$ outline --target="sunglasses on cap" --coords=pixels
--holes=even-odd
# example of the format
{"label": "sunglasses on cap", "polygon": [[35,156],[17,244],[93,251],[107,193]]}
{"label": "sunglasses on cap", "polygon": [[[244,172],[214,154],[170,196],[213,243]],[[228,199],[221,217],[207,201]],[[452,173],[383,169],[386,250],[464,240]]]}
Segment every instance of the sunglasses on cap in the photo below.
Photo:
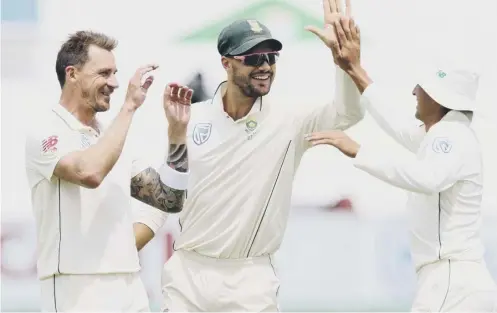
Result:
{"label": "sunglasses on cap", "polygon": [[233,56],[233,58],[238,60],[242,62],[244,65],[254,67],[259,67],[265,63],[266,61],[270,66],[275,64],[278,59],[279,55],[279,52],[268,52],[266,53],[254,53],[245,55],[237,56]]}

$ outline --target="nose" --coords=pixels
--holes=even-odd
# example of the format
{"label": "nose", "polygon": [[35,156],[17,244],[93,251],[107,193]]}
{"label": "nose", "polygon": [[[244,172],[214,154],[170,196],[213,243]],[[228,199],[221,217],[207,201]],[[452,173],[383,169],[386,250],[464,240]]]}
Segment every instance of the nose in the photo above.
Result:
{"label": "nose", "polygon": [[106,84],[114,89],[118,88],[119,86],[116,75],[114,74],[110,76],[107,82],[108,83]]}
{"label": "nose", "polygon": [[266,72],[271,70],[271,66],[269,64],[267,59],[265,59],[261,66],[258,68],[262,71],[265,71]]}
{"label": "nose", "polygon": [[417,88],[418,85],[417,85],[413,88],[412,93],[413,94],[411,95],[416,96],[416,92]]}

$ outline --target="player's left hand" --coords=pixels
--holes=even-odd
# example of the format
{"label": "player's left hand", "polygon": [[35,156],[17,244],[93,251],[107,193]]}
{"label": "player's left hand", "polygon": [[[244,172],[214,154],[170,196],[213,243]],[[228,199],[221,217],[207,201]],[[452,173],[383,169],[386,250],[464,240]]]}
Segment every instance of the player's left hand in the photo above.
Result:
{"label": "player's left hand", "polygon": [[193,90],[186,86],[175,83],[168,83],[165,89],[163,97],[163,104],[166,116],[169,126],[168,130],[169,140],[170,143],[182,143],[185,141],[187,128],[190,117],[190,107],[193,94]]}
{"label": "player's left hand", "polygon": [[331,145],[335,147],[348,157],[355,158],[360,148],[360,146],[357,142],[353,140],[347,135],[342,131],[327,131],[325,132],[317,132],[310,134],[306,135],[305,139],[310,142],[313,146],[326,144],[327,145]]}

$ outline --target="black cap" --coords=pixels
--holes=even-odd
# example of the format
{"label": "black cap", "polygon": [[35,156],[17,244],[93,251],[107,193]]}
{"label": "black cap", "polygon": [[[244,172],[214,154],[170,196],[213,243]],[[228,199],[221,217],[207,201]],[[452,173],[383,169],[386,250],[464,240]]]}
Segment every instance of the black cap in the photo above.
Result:
{"label": "black cap", "polygon": [[251,20],[238,20],[225,27],[221,32],[218,38],[218,51],[223,56],[232,55],[232,56],[244,54],[245,53],[260,43],[267,42],[271,44],[272,48],[276,51],[280,51],[282,48],[281,42],[273,38],[272,37],[271,33],[267,27],[258,21],[253,19]]}

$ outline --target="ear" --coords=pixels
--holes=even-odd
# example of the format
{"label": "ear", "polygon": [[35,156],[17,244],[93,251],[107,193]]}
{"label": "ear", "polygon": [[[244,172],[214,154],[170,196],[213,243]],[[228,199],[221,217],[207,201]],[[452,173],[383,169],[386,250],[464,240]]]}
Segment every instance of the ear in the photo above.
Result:
{"label": "ear", "polygon": [[66,77],[66,81],[76,81],[77,79],[77,75],[78,75],[76,67],[72,66],[67,66],[65,69]]}
{"label": "ear", "polygon": [[229,59],[223,56],[221,60],[222,64],[224,69],[228,70],[231,66],[231,63]]}

